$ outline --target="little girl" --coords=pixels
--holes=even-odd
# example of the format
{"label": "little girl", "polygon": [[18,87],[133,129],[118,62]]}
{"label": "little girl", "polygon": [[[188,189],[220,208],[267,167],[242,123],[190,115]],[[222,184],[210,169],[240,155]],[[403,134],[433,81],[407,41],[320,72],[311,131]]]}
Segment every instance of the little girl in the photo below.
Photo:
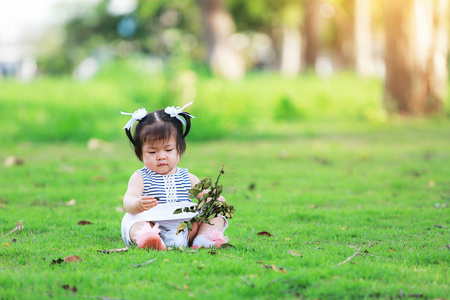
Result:
{"label": "little girl", "polygon": [[[217,247],[228,241],[228,237],[224,237],[223,233],[227,226],[227,220],[220,216],[210,220],[211,225],[204,223],[194,223],[191,230],[186,229],[177,235],[176,233],[178,224],[183,221],[189,221],[196,213],[190,213],[172,214],[176,209],[195,205],[188,199],[189,191],[200,181],[197,177],[186,170],[178,167],[177,165],[186,148],[185,138],[190,131],[191,123],[190,119],[194,117],[182,110],[193,103],[191,102],[181,108],[172,106],[149,113],[143,108],[133,113],[122,113],[132,116],[124,128],[129,139],[139,160],[143,162],[144,167],[134,172],[129,181],[127,190],[123,198],[124,208],[127,212],[123,218],[121,228],[123,240],[127,246],[136,245],[141,248],[147,248],[159,250],[166,250],[168,246],[175,247],[192,245],[193,248],[206,247]],[[136,120],[138,122],[132,135],[131,128]]]}

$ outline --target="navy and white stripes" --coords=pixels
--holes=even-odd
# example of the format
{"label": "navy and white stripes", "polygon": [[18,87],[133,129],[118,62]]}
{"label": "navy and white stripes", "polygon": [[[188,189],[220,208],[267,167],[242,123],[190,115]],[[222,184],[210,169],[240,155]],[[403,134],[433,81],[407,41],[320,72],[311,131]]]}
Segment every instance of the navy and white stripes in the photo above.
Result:
{"label": "navy and white stripes", "polygon": [[144,182],[144,190],[142,194],[144,196],[151,196],[159,198],[158,204],[171,203],[171,202],[190,201],[188,197],[191,186],[189,175],[187,170],[182,168],[177,168],[177,173],[170,175],[162,175],[152,171],[146,167],[143,168],[136,171],[142,174]]}

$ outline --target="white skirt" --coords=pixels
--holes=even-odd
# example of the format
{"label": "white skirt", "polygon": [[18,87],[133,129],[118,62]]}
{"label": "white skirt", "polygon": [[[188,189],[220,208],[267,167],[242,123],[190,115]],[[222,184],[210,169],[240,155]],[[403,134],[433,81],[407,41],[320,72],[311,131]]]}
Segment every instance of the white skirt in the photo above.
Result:
{"label": "white skirt", "polygon": [[136,214],[132,214],[126,213],[122,220],[121,230],[124,243],[128,246],[132,246],[134,244],[132,241],[129,233],[132,226],[138,222],[147,221],[158,223],[161,230],[160,234],[166,246],[171,247],[188,246],[188,232],[187,228],[176,236],[177,227],[180,222],[188,221],[197,215],[196,213],[184,212],[177,214],[172,213],[179,208],[183,209],[186,207],[196,206],[198,204],[187,201],[182,202],[176,202],[163,204],[159,204],[149,210]]}

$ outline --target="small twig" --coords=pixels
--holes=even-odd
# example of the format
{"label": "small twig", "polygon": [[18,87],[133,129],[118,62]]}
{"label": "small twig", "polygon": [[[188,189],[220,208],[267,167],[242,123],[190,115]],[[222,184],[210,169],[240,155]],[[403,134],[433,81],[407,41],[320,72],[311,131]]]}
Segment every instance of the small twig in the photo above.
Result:
{"label": "small twig", "polygon": [[357,255],[358,255],[361,250],[363,246],[361,246],[357,251],[356,253],[355,253],[351,256],[342,262],[337,264],[338,265],[333,266],[336,267],[346,263],[352,259]]}
{"label": "small twig", "polygon": [[278,278],[270,282],[266,285],[267,287],[281,280],[283,278]]}
{"label": "small twig", "polygon": [[244,282],[252,287],[255,287],[255,285],[247,280],[243,275],[241,278]]}
{"label": "small twig", "polygon": [[128,247],[124,247],[126,248],[115,249],[109,250],[97,250],[97,252],[104,253],[108,254],[116,252],[126,252],[128,251]]}
{"label": "small twig", "polygon": [[179,291],[183,291],[183,289],[179,286],[175,284],[168,282],[166,284],[175,288]]}
{"label": "small twig", "polygon": [[4,235],[4,236],[8,236],[10,234],[23,229],[25,227],[22,225],[22,221],[24,220],[22,220],[17,223],[15,228],[9,232]]}
{"label": "small twig", "polygon": [[154,262],[154,261],[158,259],[156,258],[151,260],[150,260],[140,264],[134,265],[130,265],[133,267],[139,267],[147,265]]}

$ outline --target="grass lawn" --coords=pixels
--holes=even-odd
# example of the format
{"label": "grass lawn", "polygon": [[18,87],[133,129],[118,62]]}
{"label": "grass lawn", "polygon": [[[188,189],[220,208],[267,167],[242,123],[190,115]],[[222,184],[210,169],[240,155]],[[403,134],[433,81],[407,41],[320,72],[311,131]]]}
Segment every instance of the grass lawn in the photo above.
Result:
{"label": "grass lawn", "polygon": [[[122,140],[113,142],[110,151],[88,150],[86,144],[19,143],[3,145],[0,149],[0,158],[3,163],[9,155],[24,161],[11,167],[0,166],[0,299],[65,299],[69,298],[114,299],[174,299],[187,298],[212,299],[280,299],[305,298],[309,299],[376,298],[449,298],[450,226],[450,123],[446,121],[412,121],[380,125],[354,124],[307,124],[290,127],[281,135],[269,135],[262,138],[241,137],[229,140],[190,143],[180,165],[199,177],[210,176],[215,177],[224,163],[226,171],[236,173],[221,178],[226,189],[223,196],[238,209],[226,232],[234,248],[213,250],[155,252],[132,248],[125,252],[106,254],[98,251],[125,247],[120,237],[121,203],[129,177],[141,164],[133,155],[124,135]],[[56,261],[75,254],[83,261],[69,263]],[[20,220],[24,229],[12,232]],[[77,225],[82,219],[92,224]],[[135,266],[153,260],[148,265]]]}

